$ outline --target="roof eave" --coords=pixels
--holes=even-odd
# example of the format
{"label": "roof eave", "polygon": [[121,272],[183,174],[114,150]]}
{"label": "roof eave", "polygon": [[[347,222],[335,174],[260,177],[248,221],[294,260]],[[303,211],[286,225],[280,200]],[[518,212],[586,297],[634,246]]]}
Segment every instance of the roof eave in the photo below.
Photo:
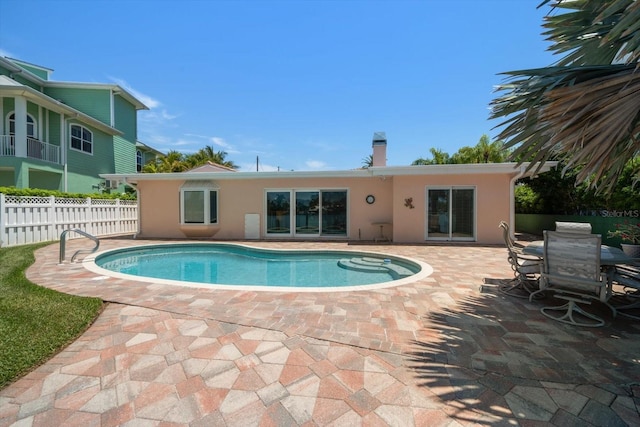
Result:
{"label": "roof eave", "polygon": [[285,171],[263,172],[243,172],[235,171],[203,172],[152,173],[130,174],[102,174],[101,177],[106,179],[123,180],[133,183],[140,181],[184,180],[230,180],[253,179],[263,179],[286,178],[290,179],[299,178],[326,178],[369,177],[370,175],[366,169],[357,169],[359,170],[325,171]]}
{"label": "roof eave", "polygon": [[535,166],[529,168],[530,164],[526,163],[521,164],[515,163],[494,163],[460,164],[426,165],[372,167],[368,168],[374,176],[396,176],[419,175],[455,175],[478,174],[508,174],[530,176],[540,173],[546,172],[557,165],[558,162],[546,162],[539,169]]}
{"label": "roof eave", "polygon": [[416,175],[455,175],[478,174],[505,174],[522,177],[533,176],[537,174],[546,172],[557,165],[557,162],[546,162],[541,168],[533,167],[529,168],[527,163],[520,165],[515,163],[477,164],[447,165],[407,166],[395,167],[373,167],[362,169],[335,171],[297,171],[257,172],[240,172],[236,171],[224,172],[191,172],[169,173],[129,174],[104,174],[99,176],[106,179],[119,180],[134,183],[141,181],[188,180],[229,180],[286,178],[290,179],[301,178],[359,178],[375,176],[387,176],[385,177]]}

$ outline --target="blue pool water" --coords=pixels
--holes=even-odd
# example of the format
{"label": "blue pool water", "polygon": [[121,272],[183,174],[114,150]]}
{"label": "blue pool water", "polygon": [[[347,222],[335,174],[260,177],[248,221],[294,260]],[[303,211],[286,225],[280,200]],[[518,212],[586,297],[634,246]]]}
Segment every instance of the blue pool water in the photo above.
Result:
{"label": "blue pool water", "polygon": [[383,283],[412,276],[421,270],[421,266],[408,260],[368,253],[340,251],[288,251],[259,249],[229,244],[170,244],[115,250],[96,256],[95,264],[104,269],[119,273],[144,277],[196,283],[277,287],[340,287]]}

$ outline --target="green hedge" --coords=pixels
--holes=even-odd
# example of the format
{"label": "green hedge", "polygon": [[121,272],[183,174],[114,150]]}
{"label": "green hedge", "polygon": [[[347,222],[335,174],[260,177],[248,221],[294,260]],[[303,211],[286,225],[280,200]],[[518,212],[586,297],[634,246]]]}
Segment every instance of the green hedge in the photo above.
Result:
{"label": "green hedge", "polygon": [[46,197],[53,196],[57,198],[78,198],[83,199],[87,198],[98,199],[111,199],[132,200],[136,200],[136,193],[115,193],[111,194],[107,193],[93,193],[89,194],[79,193],[68,193],[52,190],[33,189],[29,188],[24,189],[20,189],[13,187],[0,187],[0,193],[13,196],[23,196]]}

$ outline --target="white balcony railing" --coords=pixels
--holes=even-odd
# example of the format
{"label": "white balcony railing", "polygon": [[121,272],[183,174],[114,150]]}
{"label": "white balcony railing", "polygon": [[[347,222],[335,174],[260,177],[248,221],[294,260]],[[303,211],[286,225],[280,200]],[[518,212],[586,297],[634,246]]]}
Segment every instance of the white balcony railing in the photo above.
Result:
{"label": "white balcony railing", "polygon": [[[60,147],[56,145],[51,144],[29,137],[27,139],[27,157],[57,164],[60,164]],[[0,135],[0,157],[16,157],[16,143],[14,135]]]}
{"label": "white balcony railing", "polygon": [[0,135],[0,156],[13,157],[15,156],[15,150],[14,135]]}
{"label": "white balcony railing", "polygon": [[38,159],[49,162],[59,164],[60,162],[60,147],[28,137],[27,140],[27,157],[32,158]]}

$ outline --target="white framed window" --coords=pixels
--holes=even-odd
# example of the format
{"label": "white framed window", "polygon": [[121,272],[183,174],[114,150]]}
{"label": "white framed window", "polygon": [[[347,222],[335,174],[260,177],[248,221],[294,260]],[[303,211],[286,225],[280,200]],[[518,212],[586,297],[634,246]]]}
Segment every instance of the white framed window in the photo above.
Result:
{"label": "white framed window", "polygon": [[[35,119],[31,115],[27,113],[27,137],[32,138],[36,138],[37,132],[37,125]],[[8,117],[8,126],[10,135],[15,135],[15,113],[11,112]]]}
{"label": "white framed window", "polygon": [[72,124],[70,127],[70,133],[71,137],[70,146],[72,149],[83,152],[89,154],[93,154],[93,136],[92,132],[88,129],[80,125]]}
{"label": "white framed window", "polygon": [[136,153],[136,168],[137,172],[141,172],[143,164],[143,156],[141,150],[137,150]]}
{"label": "white framed window", "polygon": [[200,224],[207,225],[218,224],[218,189],[208,183],[204,184],[196,182],[188,182],[181,187],[180,192],[180,207],[181,223],[186,225],[193,224]]}

